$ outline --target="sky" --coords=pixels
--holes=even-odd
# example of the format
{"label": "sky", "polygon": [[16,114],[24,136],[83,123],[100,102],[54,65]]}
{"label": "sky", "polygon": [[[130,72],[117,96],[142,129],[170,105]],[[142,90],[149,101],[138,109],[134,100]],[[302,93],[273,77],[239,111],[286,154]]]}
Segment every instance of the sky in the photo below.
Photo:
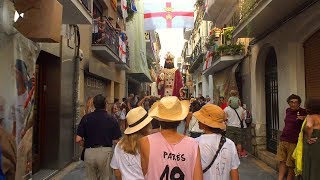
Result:
{"label": "sky", "polygon": [[177,58],[182,56],[181,55],[181,54],[185,40],[184,41],[183,30],[182,28],[176,28],[174,29],[157,29],[156,32],[158,32],[160,40],[161,45],[160,56],[160,66],[164,66],[164,64],[165,60],[163,58],[168,51],[172,53],[175,57],[175,67],[177,67]]}

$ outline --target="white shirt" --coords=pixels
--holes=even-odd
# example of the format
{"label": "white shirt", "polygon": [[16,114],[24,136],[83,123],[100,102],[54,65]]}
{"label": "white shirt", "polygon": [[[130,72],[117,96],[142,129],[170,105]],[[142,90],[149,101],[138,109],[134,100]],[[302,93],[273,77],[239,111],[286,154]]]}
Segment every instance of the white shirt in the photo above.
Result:
{"label": "white shirt", "polygon": [[[229,126],[241,128],[241,127],[240,123],[239,118],[240,116],[241,119],[244,112],[244,110],[240,105],[239,108],[235,110],[237,111],[239,116],[238,118],[238,116],[237,115],[234,109],[233,109],[229,106],[227,106],[224,110],[224,111],[227,115],[228,119],[227,122],[227,126]],[[242,122],[244,126],[244,128],[246,128],[246,124],[244,120]]]}
{"label": "white shirt", "polygon": [[[230,178],[230,172],[232,169],[236,169],[240,166],[240,162],[234,142],[227,138],[226,137],[226,141],[220,151],[216,159],[209,170],[203,174],[203,179],[206,180],[229,180]],[[199,144],[201,159],[202,169],[204,169],[208,167],[208,166],[211,162],[218,148],[220,141],[221,135],[217,134],[205,134],[195,139],[199,142]]]}
{"label": "white shirt", "polygon": [[188,129],[189,127],[189,132],[194,132],[203,133],[203,129],[202,131],[199,127],[199,125],[198,121],[193,115],[190,121]]}
{"label": "white shirt", "polygon": [[99,20],[95,20],[94,18],[92,28],[93,33],[98,33],[99,29],[98,24]]}
{"label": "white shirt", "polygon": [[113,156],[110,164],[111,168],[120,170],[121,174],[122,180],[144,180],[143,171],[142,173],[141,164],[140,154],[134,155],[126,153],[119,147],[119,144],[117,144],[115,148]]}
{"label": "white shirt", "polygon": [[119,116],[120,120],[125,120],[126,118],[126,109],[124,109],[120,111],[120,115]]}

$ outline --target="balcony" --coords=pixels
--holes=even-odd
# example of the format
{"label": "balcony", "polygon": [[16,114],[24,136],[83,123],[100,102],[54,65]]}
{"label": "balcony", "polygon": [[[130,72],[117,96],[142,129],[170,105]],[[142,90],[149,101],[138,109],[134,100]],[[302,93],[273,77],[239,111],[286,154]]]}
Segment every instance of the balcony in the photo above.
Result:
{"label": "balcony", "polygon": [[185,43],[182,53],[182,57],[183,57],[185,62],[191,62],[191,59],[192,49],[188,43],[189,42],[185,42]]}
{"label": "balcony", "polygon": [[223,28],[224,24],[228,24],[227,23],[232,17],[233,13],[235,10],[238,3],[238,0],[206,0],[206,7],[204,15],[203,20],[210,21],[212,21],[215,25],[215,26],[219,28]]}
{"label": "balcony", "polygon": [[[92,33],[92,47],[91,47],[93,54],[95,54],[103,63],[107,63],[112,62],[116,63],[116,67],[124,70],[128,70],[129,68],[129,48],[126,42],[122,42],[124,43],[122,48],[120,48],[119,43],[120,33],[114,29],[110,23],[106,20],[94,20],[93,25],[96,33]],[[126,53],[121,53],[121,49],[126,51]]]}
{"label": "balcony", "polygon": [[[260,39],[264,37],[274,30],[279,27],[284,23],[291,19],[295,16],[300,13],[316,1],[304,0],[295,1],[289,0],[255,0],[250,5],[248,9],[242,10],[241,15],[242,16],[239,23],[233,33],[234,38],[253,38]],[[279,9],[280,6],[282,11],[278,11],[275,14],[275,9]],[[244,3],[248,3],[246,0]]]}
{"label": "balcony", "polygon": [[126,50],[126,56],[127,57],[123,58],[123,60],[118,63],[116,63],[116,67],[121,70],[126,70],[126,71],[130,69],[130,65],[129,67],[130,63],[129,51],[129,47],[127,47]]}
{"label": "balcony", "polygon": [[198,69],[200,65],[203,61],[204,53],[204,46],[205,40],[202,36],[198,41],[191,55],[190,59],[190,63],[191,65],[189,70],[191,74],[192,73],[197,69]]}
{"label": "balcony", "polygon": [[215,53],[216,54],[212,57],[211,64],[209,59],[209,67],[206,68],[208,69],[204,69],[203,73],[204,75],[208,75],[213,74],[233,65],[234,64],[241,61],[244,57],[244,46],[242,45],[221,45]]}
{"label": "balcony", "polygon": [[92,0],[58,0],[63,6],[63,16],[62,23],[65,24],[91,24],[92,22],[92,16],[90,11],[91,3],[92,5]]}

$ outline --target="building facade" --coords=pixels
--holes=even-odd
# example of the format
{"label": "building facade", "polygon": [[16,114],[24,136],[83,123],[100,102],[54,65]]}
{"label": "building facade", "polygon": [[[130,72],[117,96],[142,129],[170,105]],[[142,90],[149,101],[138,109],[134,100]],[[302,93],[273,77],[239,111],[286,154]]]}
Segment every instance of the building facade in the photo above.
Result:
{"label": "building facade", "polygon": [[[301,1],[297,2],[287,1],[271,1],[254,0],[231,1],[207,0],[197,5],[205,6],[203,21],[211,21],[212,23],[209,29],[209,44],[211,35],[217,34],[214,43],[217,47],[213,48],[212,58],[203,58],[203,68],[197,67],[192,71],[196,96],[202,95],[204,96],[212,94],[214,99],[222,95],[228,98],[228,91],[232,89],[238,90],[242,101],[253,114],[253,124],[252,139],[249,151],[276,169],[277,163],[275,156],[280,135],[284,125],[285,110],[288,106],[286,99],[290,94],[297,94],[303,99],[302,106],[308,97],[319,97],[319,66],[319,46],[320,26],[317,20],[320,16],[318,10],[320,6],[320,1]],[[185,53],[191,41],[195,39],[192,35],[185,47]],[[281,12],[275,14],[273,10],[278,7],[283,7]],[[234,50],[238,53],[229,53],[222,48]],[[233,27],[230,34],[228,27]],[[187,53],[183,56],[189,60]],[[193,56],[190,56],[192,66]],[[194,30],[199,31],[197,25]],[[230,40],[225,39],[231,36]],[[187,30],[184,35],[188,35]],[[233,47],[229,45],[237,45]]]}
{"label": "building facade", "polygon": [[[319,80],[320,74],[317,70],[320,66],[319,60],[320,58],[319,50],[320,34],[320,22],[316,19],[320,18],[320,1],[301,1],[297,2],[287,1],[274,1],[254,1],[250,2],[251,8],[246,10],[247,12],[237,26],[233,33],[235,38],[250,38],[249,49],[249,55],[244,61],[242,68],[242,74],[246,79],[244,83],[247,88],[243,93],[244,100],[251,104],[255,126],[254,150],[256,155],[274,167],[276,167],[275,155],[280,135],[284,125],[285,110],[288,106],[286,99],[290,94],[298,94],[302,99],[302,107],[307,98],[312,97],[319,97]],[[275,14],[270,10],[276,7],[283,7],[281,12]],[[244,1],[245,5],[247,6],[249,2]]]}
{"label": "building facade", "polygon": [[[15,179],[43,178],[48,177],[71,162],[75,157],[74,134],[75,125],[79,117],[78,71],[80,60],[78,46],[80,37],[77,24],[92,24],[92,16],[87,1],[58,1],[54,0],[46,1],[29,1],[26,5],[24,1],[18,1],[0,0],[0,13],[1,61],[1,67],[2,87],[0,92],[1,100],[1,124],[10,138],[5,140],[13,139],[15,143],[13,145],[17,147],[15,167]],[[18,18],[20,13],[24,13],[23,17]],[[43,8],[33,8],[39,6]]]}

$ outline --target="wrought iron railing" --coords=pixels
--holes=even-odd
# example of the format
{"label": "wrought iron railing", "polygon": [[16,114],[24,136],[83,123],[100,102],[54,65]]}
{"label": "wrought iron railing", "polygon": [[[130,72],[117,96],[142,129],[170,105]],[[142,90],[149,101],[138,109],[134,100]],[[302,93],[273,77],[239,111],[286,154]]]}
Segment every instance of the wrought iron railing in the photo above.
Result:
{"label": "wrought iron railing", "polygon": [[198,62],[199,57],[204,53],[204,44],[205,40],[202,36],[198,41],[191,55],[191,64],[194,64],[197,60]]}
{"label": "wrought iron railing", "polygon": [[262,0],[243,0],[242,4],[241,2],[240,11],[240,19],[238,23],[239,24],[249,18],[249,17],[261,1],[264,1]]}
{"label": "wrought iron railing", "polygon": [[[114,54],[120,58],[119,53],[119,38],[120,34],[119,31],[115,30],[110,23],[106,20],[102,20],[99,18],[93,20],[93,25],[92,40],[92,44],[95,45],[100,45],[108,47]],[[126,45],[126,62],[125,62],[129,67],[129,48],[127,43],[125,41]]]}
{"label": "wrought iron railing", "polygon": [[92,43],[95,45],[105,45],[116,54],[118,55],[119,53],[119,48],[118,50],[119,44],[118,32],[114,30],[114,29],[107,20],[101,20],[99,17],[97,21],[96,18],[93,22],[93,30]]}

